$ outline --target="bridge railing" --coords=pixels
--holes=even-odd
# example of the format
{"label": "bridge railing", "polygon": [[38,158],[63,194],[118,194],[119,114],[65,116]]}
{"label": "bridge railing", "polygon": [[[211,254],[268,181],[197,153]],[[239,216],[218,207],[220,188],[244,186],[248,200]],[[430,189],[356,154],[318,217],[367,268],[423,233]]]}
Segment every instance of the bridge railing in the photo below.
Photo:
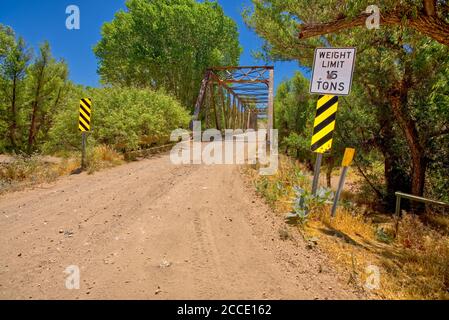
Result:
{"label": "bridge railing", "polygon": [[443,201],[438,201],[422,197],[404,193],[400,192],[395,192],[396,198],[396,204],[395,213],[396,221],[395,232],[395,236],[397,236],[399,227],[399,222],[401,215],[401,199],[407,199],[411,201],[419,202],[427,204],[440,205],[438,206],[448,207],[449,209],[449,203],[441,202]]}

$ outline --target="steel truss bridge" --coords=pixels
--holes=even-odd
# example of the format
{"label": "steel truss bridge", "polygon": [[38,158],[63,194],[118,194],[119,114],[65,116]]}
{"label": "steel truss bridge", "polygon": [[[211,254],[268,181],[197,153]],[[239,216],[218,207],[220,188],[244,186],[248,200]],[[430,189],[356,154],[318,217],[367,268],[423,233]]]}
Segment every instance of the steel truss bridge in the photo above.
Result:
{"label": "steel truss bridge", "polygon": [[205,124],[206,129],[214,127],[219,130],[230,129],[258,129],[258,119],[267,119],[267,130],[271,130],[273,127],[274,100],[273,102],[274,90],[274,66],[227,66],[223,67],[215,67],[207,69],[201,84],[200,92],[196,101],[193,121],[202,120]]}

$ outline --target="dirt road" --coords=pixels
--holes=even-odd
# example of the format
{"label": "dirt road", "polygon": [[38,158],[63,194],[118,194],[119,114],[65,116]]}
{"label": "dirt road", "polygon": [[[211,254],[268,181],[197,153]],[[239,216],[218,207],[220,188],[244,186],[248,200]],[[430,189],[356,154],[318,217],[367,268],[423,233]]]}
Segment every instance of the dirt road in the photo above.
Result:
{"label": "dirt road", "polygon": [[[237,166],[177,166],[170,164],[168,154],[154,158],[135,162],[89,175],[84,174],[62,178],[54,183],[0,197],[0,299],[229,299],[349,299],[358,298],[329,267],[329,262],[316,250],[309,250],[296,232],[291,231],[292,239],[281,241],[278,230],[285,227],[281,217],[275,215],[245,182]],[[80,290],[66,289],[64,270],[72,264],[80,267]]]}

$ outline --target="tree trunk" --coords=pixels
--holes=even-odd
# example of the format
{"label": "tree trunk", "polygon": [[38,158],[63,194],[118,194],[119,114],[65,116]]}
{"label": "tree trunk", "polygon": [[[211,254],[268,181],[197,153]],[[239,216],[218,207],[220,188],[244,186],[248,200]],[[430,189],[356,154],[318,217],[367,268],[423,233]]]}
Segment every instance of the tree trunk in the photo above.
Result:
{"label": "tree trunk", "polygon": [[41,76],[38,80],[38,84],[36,88],[35,96],[34,100],[32,104],[32,114],[28,138],[28,144],[27,151],[30,155],[32,151],[36,133],[36,125],[37,115],[39,104],[39,99],[41,88]]}
{"label": "tree trunk", "polygon": [[[422,146],[415,122],[408,113],[404,111],[403,107],[407,102],[406,95],[402,94],[399,96],[394,94],[391,99],[393,112],[405,136],[410,152],[412,162],[411,171],[411,194],[418,196],[423,196],[424,193],[425,177],[427,166],[427,159],[425,155],[424,147]],[[423,207],[422,205],[415,202],[412,203],[412,208],[415,212],[420,211]],[[403,86],[402,88],[407,88],[407,86]]]}
{"label": "tree trunk", "polygon": [[37,84],[34,99],[32,106],[32,115],[29,132],[28,139],[28,149],[27,147],[28,154],[31,154],[35,140],[36,132],[36,124],[37,116],[39,105],[39,101],[41,97],[41,90],[43,86],[44,77],[44,73],[47,66],[47,61],[48,60],[44,59],[39,71],[37,79],[36,78]]}
{"label": "tree trunk", "polygon": [[44,114],[41,113],[41,116],[36,127],[36,132],[42,132],[43,137],[43,141],[44,140],[48,139],[48,133],[50,130],[52,126],[53,119],[52,115],[56,112],[59,102],[60,103],[64,86],[60,86],[62,87],[59,87],[58,92],[53,104],[53,108],[48,112]]}
{"label": "tree trunk", "polygon": [[399,192],[411,193],[410,182],[410,178],[408,174],[401,168],[400,162],[400,158],[393,152],[386,152],[382,151],[384,156],[384,175],[385,177],[387,194],[384,200],[385,201],[386,209],[394,213],[396,199],[395,192],[401,191]]}
{"label": "tree trunk", "polygon": [[31,154],[33,146],[35,136],[36,120],[38,104],[36,100],[33,103],[33,108],[32,115],[29,132],[28,139],[28,146],[27,148],[28,154]]}
{"label": "tree trunk", "polygon": [[13,150],[15,150],[17,145],[16,142],[17,124],[17,120],[16,99],[16,95],[17,89],[16,91],[17,82],[17,78],[18,77],[14,76],[13,81],[12,95],[11,104],[11,114],[12,120],[11,118],[10,135],[10,139]]}
{"label": "tree trunk", "polygon": [[425,157],[421,156],[416,156],[418,157],[413,157],[412,180],[412,191],[411,189],[412,194],[421,196],[424,194],[425,178],[427,167],[427,160]]}
{"label": "tree trunk", "polygon": [[387,194],[384,198],[385,206],[388,211],[394,212],[396,199],[395,192],[399,191],[407,193],[411,193],[410,182],[410,176],[401,163],[402,155],[395,145],[395,141],[396,137],[393,128],[393,124],[395,119],[388,110],[388,106],[380,107],[378,115],[378,120],[381,125],[381,129],[378,136],[376,138],[376,143],[383,155],[384,159],[384,174]]}

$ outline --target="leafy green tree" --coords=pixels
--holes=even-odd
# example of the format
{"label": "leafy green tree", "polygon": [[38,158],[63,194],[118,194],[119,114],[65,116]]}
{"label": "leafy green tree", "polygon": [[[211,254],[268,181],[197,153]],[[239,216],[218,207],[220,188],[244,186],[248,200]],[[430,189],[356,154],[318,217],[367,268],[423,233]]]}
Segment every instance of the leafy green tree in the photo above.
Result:
{"label": "leafy green tree", "polygon": [[[433,97],[443,97],[446,89],[445,85],[437,85],[447,76],[448,48],[417,33],[418,28],[407,24],[408,14],[402,15],[405,23],[391,24],[378,30],[369,30],[362,28],[344,28],[333,31],[341,31],[327,36],[309,37],[302,33],[302,40],[298,36],[298,26],[302,22],[303,32],[306,25],[313,20],[317,26],[322,22],[329,21],[339,13],[341,23],[363,11],[369,3],[365,1],[345,2],[313,1],[285,1],[253,0],[254,9],[245,11],[246,22],[265,39],[266,56],[273,59],[297,59],[302,65],[311,66],[314,48],[318,46],[358,46],[358,53],[353,94],[348,97],[348,108],[356,103],[370,103],[362,105],[366,111],[360,113],[361,118],[354,120],[361,128],[356,127],[358,146],[369,151],[371,145],[378,148],[385,155],[385,176],[389,193],[400,190],[409,190],[416,195],[422,195],[424,191],[426,170],[435,154],[441,154],[445,149],[444,143],[447,136],[446,105],[439,103],[439,109],[432,113],[426,112]],[[380,10],[397,9],[414,11],[419,15],[425,14],[422,1],[412,2],[400,2],[386,1]],[[440,20],[447,17],[444,1],[434,6]],[[375,124],[364,130],[363,118],[375,120]],[[375,114],[374,118],[366,114],[371,110]],[[395,183],[395,177],[404,177],[396,180],[402,184]],[[355,97],[354,91],[360,96]]]}
{"label": "leafy green tree", "polygon": [[244,15],[245,19],[255,30],[261,36],[268,41],[266,45],[272,55],[289,58],[294,57],[305,57],[310,54],[307,50],[303,53],[298,52],[298,48],[308,49],[311,44],[322,44],[322,36],[329,36],[333,38],[359,31],[367,31],[365,26],[367,19],[372,13],[366,13],[367,7],[374,4],[379,7],[381,15],[380,27],[394,30],[400,27],[412,32],[418,32],[431,38],[445,45],[449,45],[449,3],[445,0],[414,0],[408,1],[386,0],[375,3],[369,0],[344,1],[334,0],[299,1],[295,0],[251,0],[255,7],[246,9]]}
{"label": "leafy green tree", "polygon": [[72,98],[65,108],[56,115],[53,125],[49,133],[49,138],[44,147],[45,152],[80,150],[80,134],[78,127],[79,97],[83,96],[91,98],[93,102],[91,124],[92,130],[89,134],[90,145],[95,144],[105,144],[111,146],[120,151],[128,151],[165,143],[169,141],[171,131],[178,128],[187,128],[190,118],[189,114],[175,98],[164,92],[145,89],[115,87],[85,90],[79,87],[72,87]]}
{"label": "leafy green tree", "polygon": [[19,38],[18,40],[10,43],[9,47],[3,49],[3,58],[0,64],[0,69],[1,87],[3,92],[2,99],[6,109],[4,113],[5,117],[3,120],[7,123],[9,127],[8,134],[11,148],[16,149],[17,145],[21,143],[20,138],[20,129],[22,122],[19,116],[24,104],[24,97],[23,93],[24,85],[24,80],[28,64],[31,57],[31,52],[27,49],[23,38]]}
{"label": "leafy green tree", "polygon": [[193,107],[198,93],[200,84],[206,68],[218,65],[234,65],[238,63],[241,50],[239,44],[237,27],[234,21],[225,15],[218,3],[209,1],[199,2],[192,0],[127,0],[126,5],[128,10],[118,12],[112,22],[104,24],[102,31],[102,38],[94,50],[99,60],[99,72],[104,83],[128,86],[145,87],[150,87],[154,89],[164,88],[169,92],[173,94],[186,106]]}
{"label": "leafy green tree", "polygon": [[49,44],[45,42],[40,48],[39,55],[31,62],[32,50],[27,48],[25,42],[20,36],[17,40],[13,30],[0,24],[0,108],[1,112],[0,119],[0,134],[1,138],[0,149],[14,152],[23,151],[30,153],[36,149],[45,139],[52,124],[53,118],[60,106],[66,98],[67,88],[67,65],[62,61],[57,61],[52,57]]}
{"label": "leafy green tree", "polygon": [[13,30],[9,27],[2,24],[0,24],[0,59],[4,59],[7,53],[10,49],[10,48],[14,46],[15,42],[15,35]]}
{"label": "leafy green tree", "polygon": [[[378,4],[381,14],[380,23],[385,26],[402,26],[427,36],[438,42],[447,46],[449,45],[449,3],[445,0],[414,0],[408,1],[384,0]],[[372,14],[365,11],[367,7],[373,4],[371,1],[352,1],[348,3],[333,0],[335,1],[315,1],[317,5],[327,5],[326,12],[326,21],[319,23],[315,20],[307,20],[299,25],[299,37],[303,39],[337,32],[354,28],[366,25],[366,20]],[[298,2],[296,10],[300,9],[304,2]],[[291,4],[295,1],[285,1]]]}
{"label": "leafy green tree", "polygon": [[27,80],[28,92],[28,98],[30,102],[29,118],[30,120],[28,128],[27,152],[30,153],[35,149],[35,144],[45,140],[47,134],[52,124],[53,118],[53,114],[56,110],[64,97],[68,74],[67,66],[64,61],[57,61],[52,57],[49,44],[47,42],[40,46],[39,56],[35,60],[28,70]]}
{"label": "leafy green tree", "polygon": [[302,161],[310,162],[310,140],[307,136],[311,129],[314,109],[313,102],[309,99],[309,95],[307,89],[307,80],[298,71],[293,78],[280,84],[277,90],[274,103],[276,115],[275,113],[276,128],[278,129],[281,146],[285,147],[287,153],[295,152],[295,157]]}

